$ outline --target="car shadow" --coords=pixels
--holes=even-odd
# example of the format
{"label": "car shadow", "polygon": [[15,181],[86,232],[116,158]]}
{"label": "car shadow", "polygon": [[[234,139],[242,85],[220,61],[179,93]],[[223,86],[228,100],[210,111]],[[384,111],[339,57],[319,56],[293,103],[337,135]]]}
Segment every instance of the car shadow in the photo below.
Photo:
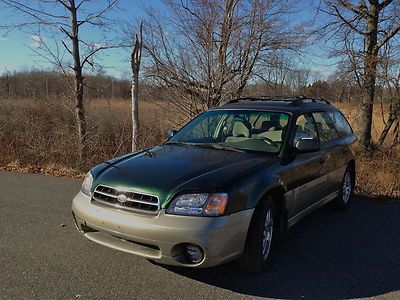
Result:
{"label": "car shadow", "polygon": [[245,273],[239,270],[235,263],[231,263],[217,267],[205,269],[192,269],[163,266],[167,270],[198,281],[246,295],[276,298],[289,298],[293,299],[302,298],[321,298],[328,299],[370,297],[400,290],[400,205],[396,203],[381,202],[376,199],[359,196],[354,199],[350,208],[346,210],[338,210],[332,205],[328,205],[309,215],[290,230],[276,242],[270,268],[262,274],[254,275]]}

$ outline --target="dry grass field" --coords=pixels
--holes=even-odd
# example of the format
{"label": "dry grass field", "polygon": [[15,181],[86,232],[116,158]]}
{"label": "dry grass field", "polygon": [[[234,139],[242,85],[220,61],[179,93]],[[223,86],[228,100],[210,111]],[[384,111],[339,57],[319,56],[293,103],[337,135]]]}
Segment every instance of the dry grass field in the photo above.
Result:
{"label": "dry grass field", "polygon": [[[64,100],[50,101],[27,99],[13,99],[11,100],[0,100],[0,168],[10,170],[49,173],[61,176],[68,176],[81,177],[82,173],[77,164],[75,124],[71,103]],[[94,100],[88,101],[87,109],[88,119],[88,159],[85,163],[85,170],[98,163],[130,151],[130,104],[128,100]],[[392,148],[386,147],[369,155],[363,155],[358,151],[359,162],[358,167],[358,192],[379,196],[400,197],[400,177],[398,173],[400,166],[400,147]],[[141,129],[140,144],[142,149],[161,143],[165,138],[167,129],[173,127],[178,123],[182,123],[182,116],[177,112],[172,111],[167,105],[156,102],[141,102],[140,107],[140,123]],[[358,111],[356,107],[348,104],[337,104],[346,115],[357,134],[358,128]],[[381,111],[377,107],[374,117],[373,140],[377,139],[383,127]]]}
{"label": "dry grass field", "polygon": [[[358,161],[358,166],[357,170],[358,174],[357,179],[359,193],[360,192],[379,196],[400,197],[400,144],[392,148],[385,145],[380,149],[375,150],[373,153],[366,155],[362,153],[361,149],[357,149]],[[339,103],[335,105],[342,110],[351,124],[354,131],[358,134],[359,128],[359,109],[354,105]],[[382,111],[380,107],[376,107],[374,111],[372,135],[373,142],[377,141],[384,127],[383,116],[387,118],[385,111],[382,117]],[[387,140],[391,141],[391,131],[388,136]]]}

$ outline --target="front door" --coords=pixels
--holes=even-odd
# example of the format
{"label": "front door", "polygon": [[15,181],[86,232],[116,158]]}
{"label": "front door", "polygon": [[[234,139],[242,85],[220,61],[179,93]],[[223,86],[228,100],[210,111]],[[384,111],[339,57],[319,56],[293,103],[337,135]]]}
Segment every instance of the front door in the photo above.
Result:
{"label": "front door", "polygon": [[[291,163],[292,173],[292,184],[291,189],[293,194],[293,198],[295,202],[291,217],[296,216],[309,207],[318,202],[326,196],[326,159],[327,153],[323,150],[309,153],[297,153]],[[295,135],[293,141],[293,146],[301,138],[318,138],[316,127],[313,119],[310,114],[305,114],[300,116],[299,116],[296,122]]]}

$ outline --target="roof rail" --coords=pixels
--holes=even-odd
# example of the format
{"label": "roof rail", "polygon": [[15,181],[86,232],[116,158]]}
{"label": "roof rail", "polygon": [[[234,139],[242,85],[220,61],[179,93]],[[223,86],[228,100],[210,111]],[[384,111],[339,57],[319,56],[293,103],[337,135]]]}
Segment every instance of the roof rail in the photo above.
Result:
{"label": "roof rail", "polygon": [[237,103],[244,101],[280,101],[291,102],[291,104],[295,106],[310,102],[315,103],[320,103],[331,104],[330,102],[321,97],[316,98],[312,97],[308,97],[303,95],[298,95],[300,96],[272,96],[250,97],[244,97],[231,100],[224,104],[228,104]]}

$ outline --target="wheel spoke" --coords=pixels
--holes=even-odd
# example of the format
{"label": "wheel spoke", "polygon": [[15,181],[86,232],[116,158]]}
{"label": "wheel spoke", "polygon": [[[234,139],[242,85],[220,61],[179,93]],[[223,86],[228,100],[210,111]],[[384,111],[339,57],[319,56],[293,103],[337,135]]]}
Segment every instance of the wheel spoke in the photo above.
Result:
{"label": "wheel spoke", "polygon": [[262,249],[262,255],[264,260],[266,260],[269,254],[269,252],[271,244],[273,227],[273,220],[271,210],[268,210],[265,217],[264,228],[263,232]]}
{"label": "wheel spoke", "polygon": [[342,198],[344,203],[346,203],[349,201],[351,193],[351,187],[352,189],[351,182],[351,174],[348,172],[346,172],[343,182],[342,191]]}

